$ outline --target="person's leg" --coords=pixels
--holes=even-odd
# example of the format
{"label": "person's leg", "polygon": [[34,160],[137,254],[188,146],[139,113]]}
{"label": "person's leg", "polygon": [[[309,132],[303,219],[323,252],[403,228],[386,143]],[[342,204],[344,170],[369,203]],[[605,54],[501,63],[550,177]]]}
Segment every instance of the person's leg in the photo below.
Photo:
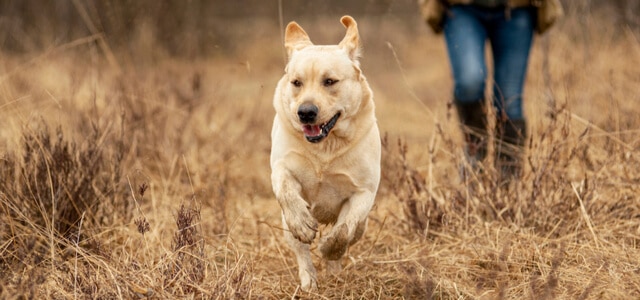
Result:
{"label": "person's leg", "polygon": [[498,142],[495,149],[498,153],[497,161],[499,169],[508,175],[519,175],[521,164],[520,156],[526,137],[526,124],[522,106],[522,95],[526,74],[529,55],[535,27],[535,12],[533,8],[517,8],[510,11],[510,16],[493,20],[489,26],[489,37],[492,49],[494,64],[494,93],[493,102],[498,118],[496,125]]}
{"label": "person's leg", "polygon": [[506,17],[500,20],[494,20],[490,25],[488,34],[491,45],[494,63],[494,105],[500,115],[504,115],[510,119],[523,119],[522,100],[523,85],[525,80],[529,55],[535,27],[535,11],[528,8],[515,8],[510,13],[510,17]]}
{"label": "person's leg", "polygon": [[484,54],[485,44],[487,33],[479,17],[477,10],[470,6],[450,6],[444,22],[444,33],[454,81],[454,101],[465,135],[466,145],[466,152],[473,164],[476,160],[482,160],[486,155],[486,114],[483,107],[486,76],[487,72]]}

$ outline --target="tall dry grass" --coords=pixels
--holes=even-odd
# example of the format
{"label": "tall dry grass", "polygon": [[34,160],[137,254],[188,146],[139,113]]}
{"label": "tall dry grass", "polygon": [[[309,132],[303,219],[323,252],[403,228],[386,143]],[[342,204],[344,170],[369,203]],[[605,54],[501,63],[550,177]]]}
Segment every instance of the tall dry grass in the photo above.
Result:
{"label": "tall dry grass", "polygon": [[[62,45],[45,52],[0,56],[0,299],[28,298],[83,299],[145,298],[268,299],[298,298],[329,299],[522,299],[615,299],[640,297],[639,249],[640,113],[638,92],[640,53],[637,32],[627,29],[613,32],[571,15],[548,36],[536,38],[525,95],[530,131],[523,179],[504,186],[488,162],[483,173],[471,172],[465,181],[460,179],[459,168],[465,168],[458,125],[448,104],[451,84],[442,38],[430,34],[415,16],[407,21],[399,17],[359,19],[366,52],[362,64],[376,95],[377,113],[384,140],[382,185],[364,238],[350,249],[339,276],[326,275],[320,267],[320,287],[316,294],[299,292],[295,262],[281,236],[279,209],[270,189],[268,161],[272,115],[271,96],[283,66],[278,24],[262,23],[258,36],[238,38],[238,53],[189,61],[172,58],[155,49],[148,36],[140,40],[140,58],[131,64],[120,60],[117,72],[93,38]],[[299,22],[321,43],[336,42],[343,32],[336,19]],[[408,32],[405,21],[416,26]]]}

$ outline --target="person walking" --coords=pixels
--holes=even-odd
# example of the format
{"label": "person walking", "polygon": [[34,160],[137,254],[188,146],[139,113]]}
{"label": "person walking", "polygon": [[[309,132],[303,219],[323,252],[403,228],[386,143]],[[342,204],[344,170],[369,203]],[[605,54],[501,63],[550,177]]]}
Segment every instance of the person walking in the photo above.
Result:
{"label": "person walking", "polygon": [[[522,155],[527,134],[527,125],[522,106],[522,97],[529,55],[535,31],[541,33],[547,30],[562,13],[562,8],[558,0],[420,0],[421,11],[428,25],[437,33],[443,33],[454,81],[453,99],[465,136],[465,154],[473,167],[487,156],[488,127],[488,106],[494,108],[496,119],[495,139],[496,167],[506,178],[519,177],[522,165]],[[485,44],[487,40],[491,48],[493,67],[493,79],[488,81],[488,69],[485,60]],[[485,82],[493,83],[491,101],[485,101]]]}

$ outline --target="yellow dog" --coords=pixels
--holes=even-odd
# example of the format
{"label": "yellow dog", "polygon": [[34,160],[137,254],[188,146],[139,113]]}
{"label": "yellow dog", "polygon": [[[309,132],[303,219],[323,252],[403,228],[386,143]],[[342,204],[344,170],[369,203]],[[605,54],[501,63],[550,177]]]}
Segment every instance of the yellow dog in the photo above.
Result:
{"label": "yellow dog", "polygon": [[362,237],[366,227],[368,214],[373,205],[380,179],[381,144],[379,130],[376,122],[373,95],[358,61],[361,46],[356,22],[351,16],[343,16],[340,21],[346,28],[346,35],[338,45],[314,45],[304,30],[295,22],[288,23],[285,34],[285,47],[289,56],[284,75],[277,85],[273,102],[276,113],[272,129],[271,174],[273,191],[281,207],[286,240],[296,256],[302,290],[313,290],[317,288],[317,275],[311,259],[310,244],[315,238],[319,223],[333,225],[328,233],[321,238],[319,249],[327,263],[327,269],[333,272],[341,270],[340,260],[348,247]]}

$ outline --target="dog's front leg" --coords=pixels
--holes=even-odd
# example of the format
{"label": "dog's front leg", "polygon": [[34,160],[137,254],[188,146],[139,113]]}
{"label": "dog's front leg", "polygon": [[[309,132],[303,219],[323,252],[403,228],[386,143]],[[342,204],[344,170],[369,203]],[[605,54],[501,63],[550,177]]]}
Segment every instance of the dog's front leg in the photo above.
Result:
{"label": "dog's front leg", "polygon": [[317,223],[316,219],[312,217],[309,211],[307,202],[301,196],[301,185],[290,173],[286,168],[276,168],[272,174],[272,179],[274,191],[282,210],[282,220],[284,231],[284,236],[289,246],[296,256],[299,272],[300,283],[303,290],[308,291],[317,289],[317,279],[316,270],[313,265],[310,252],[309,245],[315,237],[317,230]]}
{"label": "dog's front leg", "polygon": [[273,167],[273,171],[271,177],[274,192],[282,210],[282,225],[284,229],[284,236],[287,243],[296,256],[298,264],[298,273],[302,290],[309,291],[317,289],[317,281],[316,270],[313,265],[309,245],[315,238],[318,227],[318,221],[313,217],[309,211],[308,203],[302,197],[302,187],[300,183],[284,164],[276,162]]}
{"label": "dog's front leg", "polygon": [[317,273],[312,261],[310,251],[310,245],[301,242],[292,235],[289,229],[283,213],[283,218],[284,236],[287,243],[296,256],[298,267],[298,274],[300,279],[301,289],[304,291],[312,291],[317,290]]}
{"label": "dog's front leg", "polygon": [[282,214],[289,231],[294,238],[304,243],[309,244],[314,240],[318,226],[317,220],[309,213],[308,203],[301,197],[302,188],[300,184],[296,179],[286,168],[276,168],[272,174],[272,181],[274,192],[282,210]]}
{"label": "dog's front leg", "polygon": [[[368,191],[361,191],[350,198],[344,203],[342,207],[336,223],[327,236],[323,237],[321,241],[320,250],[324,258],[329,261],[339,260],[344,254],[349,246],[357,241],[363,234],[366,226],[368,214],[374,204],[375,193]],[[332,263],[332,269],[335,269],[335,263]]]}

